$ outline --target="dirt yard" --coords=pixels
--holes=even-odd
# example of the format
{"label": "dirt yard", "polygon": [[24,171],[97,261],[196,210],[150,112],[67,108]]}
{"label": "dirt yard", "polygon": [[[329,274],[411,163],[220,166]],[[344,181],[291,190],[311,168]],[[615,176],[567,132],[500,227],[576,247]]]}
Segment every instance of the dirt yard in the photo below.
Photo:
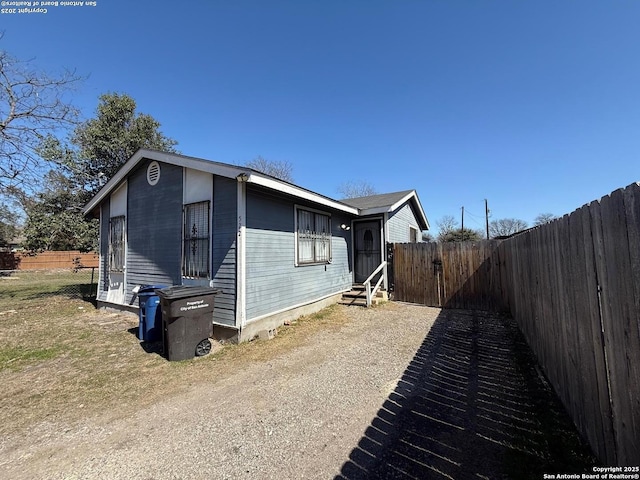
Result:
{"label": "dirt yard", "polygon": [[0,299],[0,403],[0,477],[4,479],[52,478],[168,479],[429,478],[542,478],[542,473],[590,472],[594,462],[544,382],[538,376],[527,349],[508,318],[393,303],[370,309],[336,306],[281,329],[274,340],[225,347],[210,356],[186,362],[168,362],[158,354],[145,351],[134,336],[137,317],[96,312],[80,301],[35,295],[12,306]]}

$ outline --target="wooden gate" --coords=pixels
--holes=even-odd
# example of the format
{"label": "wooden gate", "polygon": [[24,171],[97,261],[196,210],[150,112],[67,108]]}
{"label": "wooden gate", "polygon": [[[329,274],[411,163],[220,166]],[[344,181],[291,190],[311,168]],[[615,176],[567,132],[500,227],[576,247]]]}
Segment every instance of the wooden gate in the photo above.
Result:
{"label": "wooden gate", "polygon": [[496,249],[500,242],[498,239],[478,242],[434,243],[418,243],[394,244],[393,250],[394,300],[441,307],[489,310],[502,310],[501,297],[495,294],[501,292],[499,265],[499,259]]}

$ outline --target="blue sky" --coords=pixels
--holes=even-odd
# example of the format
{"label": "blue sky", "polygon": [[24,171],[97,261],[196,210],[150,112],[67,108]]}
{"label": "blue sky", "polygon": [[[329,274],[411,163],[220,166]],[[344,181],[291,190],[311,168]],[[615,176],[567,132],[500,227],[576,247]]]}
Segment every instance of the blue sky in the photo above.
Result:
{"label": "blue sky", "polygon": [[165,1],[98,0],[96,7],[50,7],[47,14],[0,15],[1,48],[50,72],[68,67],[87,77],[73,99],[86,118],[93,116],[100,93],[125,92],[137,100],[139,110],[160,120],[164,134],[176,139],[181,153],[240,165],[258,156],[292,162],[296,184],[336,198],[338,184],[364,178],[381,193],[416,188],[434,232],[442,215],[460,216],[460,207],[465,206],[465,226],[484,228],[484,198],[488,199],[492,219],[515,217],[531,223],[538,213],[564,214],[640,179],[640,0],[577,1],[415,0]]}

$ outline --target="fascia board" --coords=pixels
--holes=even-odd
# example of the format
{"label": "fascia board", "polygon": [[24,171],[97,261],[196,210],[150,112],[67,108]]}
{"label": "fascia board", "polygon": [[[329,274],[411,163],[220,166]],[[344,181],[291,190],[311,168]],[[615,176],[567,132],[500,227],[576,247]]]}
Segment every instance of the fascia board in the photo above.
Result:
{"label": "fascia board", "polygon": [[419,199],[415,193],[415,197],[414,200],[416,204],[417,208],[417,210],[421,218],[420,218],[423,222],[423,227],[427,227],[424,229],[428,230],[430,229],[430,225],[421,204]]}
{"label": "fascia board", "polygon": [[129,159],[107,183],[103,187],[85,206],[83,209],[83,214],[86,215],[90,212],[106,198],[137,164],[142,157],[143,150],[138,150],[131,159]]}
{"label": "fascia board", "polygon": [[427,227],[422,229],[429,229],[430,226],[420,202],[415,189],[393,205],[391,207],[390,211],[394,211],[407,201],[410,200],[414,203],[415,209],[419,216],[418,220],[422,221],[421,227]]}
{"label": "fascia board", "polygon": [[418,219],[421,224],[420,226],[427,230],[431,228],[415,191],[412,191],[392,205],[367,209],[362,209],[360,212],[361,215],[371,215],[383,213],[391,213],[396,210],[409,200],[414,204],[415,210],[418,215]]}
{"label": "fascia board", "polygon": [[417,196],[416,195],[415,191],[411,191],[406,195],[396,202],[395,204],[391,205],[391,206],[389,211],[393,211],[400,207],[400,206],[413,197]]}
{"label": "fascia board", "polygon": [[287,194],[327,207],[355,215],[360,214],[358,209],[309,191],[285,182],[280,181],[251,172],[246,182],[258,185]]}
{"label": "fascia board", "polygon": [[248,173],[247,182],[266,187],[275,191],[282,192],[330,208],[357,216],[372,213],[383,213],[389,209],[375,209],[375,211],[360,211],[359,209],[331,199],[286,182],[262,175],[250,169],[219,163],[213,161],[152,150],[140,149],[121,168],[83,209],[85,215],[96,208],[144,158],[170,164],[194,169],[229,178],[236,178],[242,173]]}
{"label": "fascia board", "polygon": [[83,212],[85,215],[89,213],[109,195],[116,187],[138,164],[143,158],[202,171],[229,178],[235,178],[241,173],[246,171],[247,169],[236,167],[198,158],[182,156],[182,155],[143,149],[139,149],[119,170],[84,208]]}

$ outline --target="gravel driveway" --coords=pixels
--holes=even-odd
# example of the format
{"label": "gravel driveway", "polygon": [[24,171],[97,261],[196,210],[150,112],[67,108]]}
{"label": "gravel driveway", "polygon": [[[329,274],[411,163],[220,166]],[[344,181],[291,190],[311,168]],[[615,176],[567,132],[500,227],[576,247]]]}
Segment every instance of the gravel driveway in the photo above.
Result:
{"label": "gravel driveway", "polygon": [[51,478],[157,479],[444,478],[528,478],[513,474],[521,470],[536,476],[557,468],[566,473],[569,464],[586,473],[592,460],[577,442],[577,437],[526,354],[517,353],[525,348],[509,321],[501,317],[394,303],[371,309],[343,307],[353,319],[340,329],[322,332],[301,346],[212,383],[194,385],[189,392],[174,395],[121,419],[108,414],[86,418],[80,426],[46,425],[22,438],[6,439],[9,446],[0,462],[0,477],[12,479]]}

